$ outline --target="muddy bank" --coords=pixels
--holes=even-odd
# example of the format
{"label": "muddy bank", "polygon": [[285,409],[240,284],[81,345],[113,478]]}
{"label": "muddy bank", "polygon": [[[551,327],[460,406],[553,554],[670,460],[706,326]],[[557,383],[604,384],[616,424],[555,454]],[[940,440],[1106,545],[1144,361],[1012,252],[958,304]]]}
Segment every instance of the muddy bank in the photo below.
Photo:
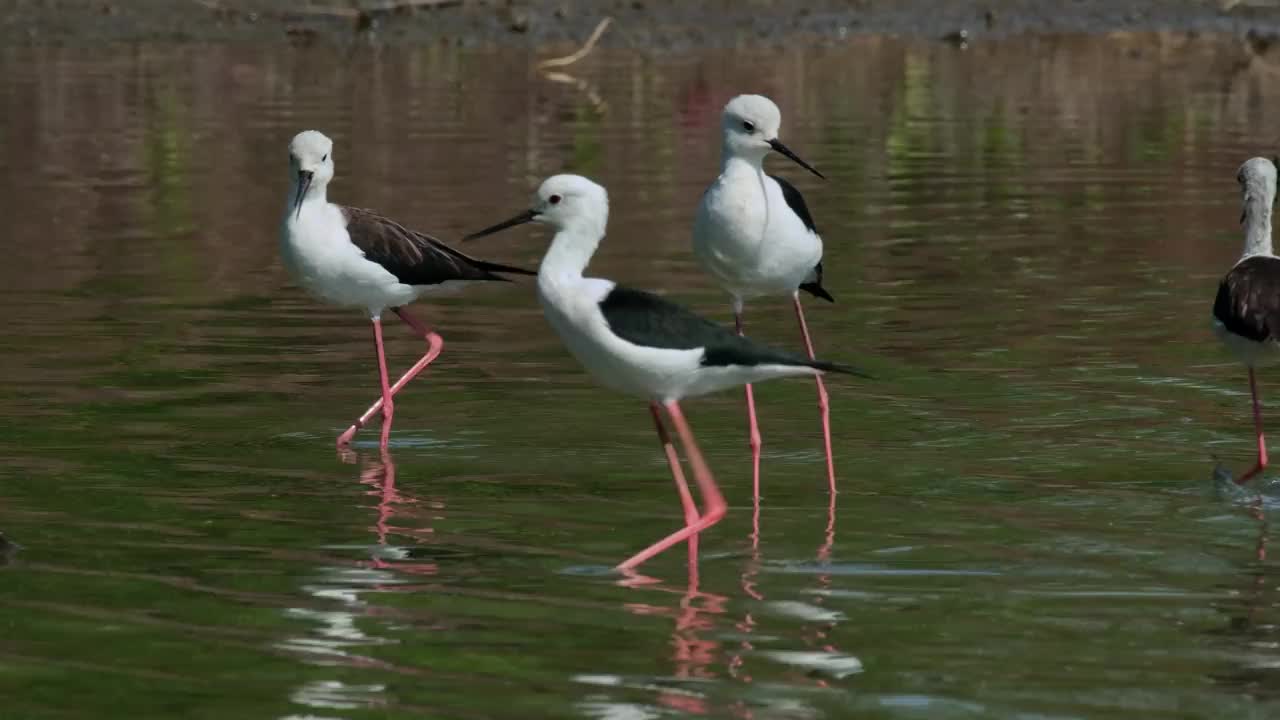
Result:
{"label": "muddy bank", "polygon": [[787,0],[222,0],[12,0],[0,8],[0,41],[7,43],[68,43],[155,41],[425,44],[441,42],[469,46],[534,46],[580,42],[604,15],[616,21],[602,41],[605,46],[668,48],[782,43],[791,41],[836,42],[852,34],[888,34],[959,41],[1019,35],[1163,30],[1280,36],[1280,0],[806,0],[803,4]]}

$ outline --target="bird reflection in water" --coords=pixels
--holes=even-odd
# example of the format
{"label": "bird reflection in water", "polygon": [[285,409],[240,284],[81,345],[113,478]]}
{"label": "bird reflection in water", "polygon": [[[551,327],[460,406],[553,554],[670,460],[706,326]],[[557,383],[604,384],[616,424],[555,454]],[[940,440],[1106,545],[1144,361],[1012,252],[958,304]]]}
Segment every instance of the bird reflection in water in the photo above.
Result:
{"label": "bird reflection in water", "polygon": [[[766,603],[766,598],[759,586],[758,576],[761,568],[760,539],[760,526],[761,504],[758,496],[753,499],[752,531],[750,535],[751,555],[740,576],[740,587],[745,597],[756,603]],[[731,677],[745,683],[752,683],[752,675],[747,671],[745,656],[756,649],[749,636],[755,632],[758,623],[749,608],[735,627],[744,636],[737,651],[728,660],[728,672]],[[815,624],[805,629],[800,636],[803,643],[818,652],[836,655],[840,652],[829,640],[829,635],[842,616],[833,612],[816,612],[814,616]],[[838,495],[829,493],[826,523],[822,541],[815,553],[819,567],[829,567],[835,540],[835,525]],[[821,606],[830,592],[831,574],[823,571],[816,576],[817,587],[811,591],[814,605]],[[819,687],[826,687],[829,683],[821,677],[816,677],[813,682]]]}
{"label": "bird reflection in water", "polygon": [[[746,657],[756,649],[749,637],[758,627],[752,610],[767,599],[759,587],[759,574],[762,566],[760,548],[760,506],[758,500],[753,507],[750,556],[740,575],[741,600],[749,606],[734,628],[742,638],[734,648],[731,643],[716,639],[718,618],[727,615],[728,604],[734,598],[702,590],[699,563],[699,535],[692,536],[686,543],[688,554],[686,582],[682,588],[633,570],[624,570],[618,585],[641,591],[680,596],[674,605],[632,601],[623,606],[627,611],[637,616],[673,618],[674,622],[670,640],[673,666],[672,677],[677,681],[689,680],[704,681],[718,679],[717,667],[724,666],[730,679],[749,684],[754,680],[746,668]],[[677,711],[697,715],[713,714],[717,710],[703,693],[684,687],[660,689],[656,702]],[[801,635],[802,641],[810,651],[838,656],[839,650],[830,642],[829,634],[841,617],[836,612],[815,612],[813,622]],[[822,541],[816,551],[816,559],[823,567],[830,563],[835,540],[836,496],[831,494]],[[821,605],[831,587],[831,574],[823,572],[817,576],[818,587],[813,590],[815,604]],[[750,720],[754,715],[752,708],[741,700],[721,709],[736,717]],[[828,681],[811,673],[807,676],[817,687],[827,687]]]}
{"label": "bird reflection in water", "polygon": [[1259,616],[1264,606],[1263,600],[1266,594],[1268,573],[1265,564],[1269,534],[1269,524],[1265,511],[1265,506],[1260,493],[1256,502],[1251,508],[1251,513],[1258,524],[1258,534],[1254,551],[1254,561],[1245,574],[1250,578],[1249,589],[1240,594],[1245,600],[1242,614],[1231,619],[1233,630],[1244,632],[1266,631],[1260,629]]}
{"label": "bird reflection in water", "polygon": [[[714,679],[720,642],[708,638],[715,630],[717,617],[725,614],[728,597],[701,591],[698,560],[698,534],[687,540],[688,553],[687,576],[684,588],[664,584],[661,580],[641,574],[633,569],[623,571],[624,578],[617,583],[621,586],[681,596],[674,607],[641,602],[627,603],[623,608],[634,615],[672,617],[675,623],[671,636],[673,670],[672,675],[677,681]],[[698,715],[709,714],[711,707],[704,696],[680,688],[666,688],[657,696],[658,703],[678,711]]]}
{"label": "bird reflection in water", "polygon": [[[426,587],[405,582],[405,576],[434,576],[438,570],[437,563],[414,561],[415,549],[390,543],[392,535],[411,538],[421,544],[434,533],[427,523],[437,521],[444,504],[435,500],[426,501],[400,492],[396,485],[396,465],[385,447],[376,455],[362,456],[347,448],[338,451],[341,462],[360,466],[359,482],[369,488],[365,494],[376,499],[376,515],[372,529],[377,543],[355,546],[370,557],[353,563],[320,567],[318,576],[301,587],[316,603],[286,609],[287,616],[314,623],[308,632],[282,640],[276,648],[303,656],[308,662],[322,666],[340,666],[403,673],[413,672],[366,653],[368,648],[396,643],[393,638],[376,634],[377,625],[360,620],[384,615],[384,608],[361,597],[368,592],[407,592]],[[348,684],[340,677],[311,680],[290,691],[289,702],[315,710],[364,707],[379,708],[392,703],[384,683]],[[394,524],[398,514],[403,524]]]}
{"label": "bird reflection in water", "polygon": [[[423,500],[401,492],[396,485],[396,466],[389,450],[382,447],[376,456],[362,456],[350,450],[341,450],[338,455],[343,462],[361,465],[359,482],[371,488],[366,494],[376,499],[376,519],[373,527],[376,537],[376,545],[372,547],[370,561],[361,562],[362,566],[420,576],[435,576],[439,569],[436,562],[414,562],[415,550],[411,547],[387,543],[391,534],[411,538],[420,544],[427,541],[434,533],[433,527],[422,524],[423,515],[432,522],[442,519],[438,512],[444,509],[444,502],[437,500]],[[397,513],[403,517],[413,516],[413,524],[392,525]],[[397,585],[378,589],[413,590],[412,586]]]}
{"label": "bird reflection in water", "polygon": [[1258,524],[1258,534],[1253,553],[1253,559],[1242,571],[1247,585],[1242,589],[1228,588],[1230,601],[1214,604],[1226,615],[1227,624],[1208,633],[1225,639],[1230,659],[1228,668],[1210,675],[1215,683],[1237,691],[1245,691],[1258,700],[1269,700],[1278,697],[1275,659],[1270,650],[1276,647],[1276,630],[1280,625],[1263,614],[1276,606],[1273,589],[1275,585],[1274,578],[1265,562],[1269,533],[1269,526],[1261,496],[1258,502],[1252,506],[1252,513]]}

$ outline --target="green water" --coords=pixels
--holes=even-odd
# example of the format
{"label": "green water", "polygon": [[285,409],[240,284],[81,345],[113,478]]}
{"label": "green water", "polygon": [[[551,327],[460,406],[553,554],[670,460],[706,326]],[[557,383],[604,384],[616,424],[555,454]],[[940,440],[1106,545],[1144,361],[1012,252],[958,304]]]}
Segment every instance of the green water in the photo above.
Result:
{"label": "green water", "polygon": [[[601,51],[574,68],[574,84],[538,77],[530,54],[419,50],[168,46],[0,50],[0,307],[6,320],[0,363],[0,533],[18,547],[0,555],[0,718],[609,718],[1266,718],[1280,716],[1280,596],[1252,495],[1215,493],[1214,464],[1238,473],[1253,459],[1247,384],[1207,328],[1214,287],[1239,252],[1237,165],[1274,149],[1280,99],[1272,63],[1229,37],[1123,36],[1024,40],[969,48],[868,38],[840,48],[664,55]],[[769,165],[802,188],[827,242],[827,285],[840,302],[807,304],[820,354],[866,367],[877,379],[830,382],[840,495],[829,505],[812,383],[779,381],[756,388],[765,444],[759,542],[755,544],[742,400],[736,392],[687,402],[684,408],[732,507],[726,519],[701,537],[696,577],[679,547],[645,565],[645,583],[608,573],[609,566],[677,527],[682,515],[643,403],[595,388],[549,332],[526,281],[418,304],[419,314],[446,338],[443,357],[401,395],[389,453],[367,431],[347,457],[331,441],[377,393],[369,331],[361,314],[319,306],[291,285],[278,263],[276,229],[285,203],[288,138],[309,127],[336,138],[335,201],[371,207],[451,240],[521,210],[538,179],[567,169],[592,176],[612,191],[612,229],[592,269],[635,286],[657,288],[725,322],[729,303],[695,267],[688,238],[697,196],[718,170],[717,112],[732,93],[765,91],[784,109],[783,140],[830,177],[825,184],[776,158]],[[748,330],[774,344],[799,347],[785,300],[749,304]],[[534,265],[547,242],[542,229],[497,235],[475,251],[499,261]],[[392,366],[403,367],[422,349],[390,319]],[[1274,374],[1262,374],[1263,397],[1280,397]]]}

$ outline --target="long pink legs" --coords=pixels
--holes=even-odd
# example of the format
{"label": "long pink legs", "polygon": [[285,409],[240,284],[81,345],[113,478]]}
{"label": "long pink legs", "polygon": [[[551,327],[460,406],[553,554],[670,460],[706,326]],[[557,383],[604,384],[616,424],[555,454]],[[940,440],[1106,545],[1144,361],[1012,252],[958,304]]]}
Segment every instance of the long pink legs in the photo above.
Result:
{"label": "long pink legs", "polygon": [[684,511],[686,526],[694,524],[699,518],[697,508],[683,473],[678,455],[663,423],[661,418],[660,407],[657,402],[650,402],[650,410],[659,438],[670,467]]}
{"label": "long pink legs", "polygon": [[443,339],[402,308],[393,308],[394,312],[421,337],[427,342],[428,351],[393,384],[389,384],[380,318],[374,318],[372,322],[379,367],[382,396],[376,401],[344,432],[337,438],[337,446],[341,448],[349,444],[356,432],[362,428],[378,413],[382,414],[382,431],[380,443],[381,447],[387,447],[394,410],[394,395],[412,380],[433,361],[437,358],[443,347]]}
{"label": "long pink legs", "polygon": [[[752,385],[748,383],[745,388],[749,426],[749,445],[752,456],[753,500],[758,508],[760,494],[760,461],[762,441],[758,426]],[[744,335],[743,306],[740,300],[735,299],[733,306],[736,332],[740,336]]]}
{"label": "long pink legs", "polygon": [[[696,508],[685,505],[686,526],[638,553],[617,566],[619,570],[630,570],[667,549],[693,537],[717,523],[727,511],[727,505],[696,443],[686,420],[677,402],[668,401],[663,404],[675,427],[689,461],[693,475],[703,499],[705,510],[701,515],[696,517]],[[678,487],[683,479],[673,471]],[[660,440],[666,435],[659,422]],[[673,447],[668,456],[669,462],[675,455]],[[664,448],[669,446],[669,438],[664,444]],[[685,501],[685,493],[681,493],[683,504]],[[688,522],[691,517],[695,517],[693,522]]]}
{"label": "long pink legs", "polygon": [[[823,429],[824,444],[829,485],[829,489],[832,494],[837,493],[832,447],[829,412],[829,404],[828,395],[822,378],[819,374],[815,379],[817,388],[818,400]],[[809,360],[816,359],[811,339],[798,293],[793,293],[793,303]]]}
{"label": "long pink legs", "polygon": [[1255,466],[1237,480],[1237,484],[1243,484],[1266,468],[1268,464],[1268,459],[1263,430],[1261,411],[1261,405],[1256,384],[1254,368],[1249,367],[1249,378],[1255,427],[1257,440],[1258,457]]}

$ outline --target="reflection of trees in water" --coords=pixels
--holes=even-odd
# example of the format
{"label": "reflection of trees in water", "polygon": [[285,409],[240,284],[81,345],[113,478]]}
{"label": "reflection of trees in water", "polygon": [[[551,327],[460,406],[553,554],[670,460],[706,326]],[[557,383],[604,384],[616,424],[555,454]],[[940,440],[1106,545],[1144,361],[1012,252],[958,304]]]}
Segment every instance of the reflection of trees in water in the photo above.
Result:
{"label": "reflection of trees in water", "polygon": [[[1111,293],[1172,292],[1167,275],[1143,276],[1149,266],[1223,267],[1239,245],[1208,241],[1230,232],[1238,204],[1232,174],[1242,158],[1275,146],[1269,118],[1280,115],[1280,96],[1270,91],[1276,47],[1259,51],[1239,40],[1155,34],[983,41],[962,52],[945,44],[867,37],[835,47],[648,53],[599,48],[571,69],[610,109],[601,115],[589,93],[539,78],[532,53],[430,48],[309,48],[140,46],[120,49],[4,48],[0,84],[0,190],[8,199],[2,229],[17,242],[0,275],[14,298],[34,289],[76,293],[75,303],[48,302],[64,321],[108,318],[122,326],[81,347],[92,365],[144,372],[198,372],[217,364],[214,353],[233,346],[242,362],[275,362],[277,351],[259,343],[267,302],[277,333],[301,337],[331,310],[316,309],[283,280],[278,267],[276,229],[285,200],[283,147],[303,126],[323,129],[338,141],[335,200],[384,211],[449,241],[502,208],[520,207],[535,181],[560,170],[587,172],[607,185],[614,200],[609,242],[593,266],[640,286],[711,292],[689,255],[689,228],[696,199],[718,169],[717,116],[725,98],[744,90],[767,92],[785,109],[787,139],[833,178],[804,188],[827,240],[827,268],[843,301],[859,288],[872,288],[885,303],[848,305],[855,322],[875,321],[875,349],[922,362],[972,339],[950,308],[989,307],[1007,335],[1055,339],[1097,320]],[[516,353],[543,348],[543,335],[509,333],[512,323],[536,322],[537,308],[524,302],[499,319],[482,303],[450,305],[451,322],[471,331],[470,345]],[[315,376],[313,368],[223,377],[224,389],[288,393]],[[1127,306],[1127,327],[1163,327],[1168,339],[1202,342],[1200,323],[1170,324],[1158,302]],[[515,263],[535,263],[541,244],[513,234],[487,252]],[[1092,341],[1141,357],[1167,346],[1099,332]],[[145,333],[159,347],[166,366],[138,366],[135,336]],[[0,370],[19,383],[34,373],[14,356]],[[183,303],[183,312],[155,313],[149,301]],[[1067,296],[1043,303],[1046,282]]]}
{"label": "reflection of trees in water", "polygon": [[[1279,110],[1277,96],[1267,92],[1275,64],[1240,41],[1158,34],[1026,39],[979,43],[962,52],[943,44],[866,37],[828,48],[649,54],[600,49],[572,72],[592,93],[540,82],[526,53],[373,48],[346,55],[318,49],[215,47],[139,47],[106,54],[62,48],[7,48],[0,92],[6,107],[0,181],[18,213],[10,227],[31,229],[38,218],[57,217],[59,242],[68,257],[39,280],[65,288],[120,269],[144,251],[121,228],[181,234],[183,241],[165,247],[173,262],[199,271],[177,279],[158,274],[147,281],[193,286],[210,295],[272,292],[278,278],[242,267],[270,267],[275,251],[273,232],[282,200],[282,143],[301,126],[317,126],[337,138],[341,162],[336,192],[346,201],[396,212],[450,238],[479,214],[468,211],[528,192],[521,178],[541,177],[570,165],[582,134],[600,138],[584,161],[625,206],[666,191],[653,183],[660,176],[688,190],[705,184],[718,165],[713,119],[725,97],[745,89],[768,92],[783,106],[795,146],[824,148],[823,167],[847,169],[834,196],[847,198],[849,212],[862,213],[869,188],[943,162],[953,172],[1007,171],[1009,189],[1051,181],[1066,161],[1181,175],[1190,167],[1239,162],[1206,157],[1206,134],[1245,135]],[[921,177],[916,186],[922,200],[996,192],[979,182],[937,187]],[[1176,197],[1162,197],[1170,206],[1169,228],[1203,220]],[[10,287],[30,285],[31,257],[0,270]],[[135,202],[130,188],[151,187],[155,202]],[[1134,192],[1121,184],[1086,202]],[[687,237],[664,237],[652,241],[682,248]],[[1179,183],[1175,193],[1194,196],[1199,188]],[[604,117],[590,110],[601,102],[611,107]]]}

